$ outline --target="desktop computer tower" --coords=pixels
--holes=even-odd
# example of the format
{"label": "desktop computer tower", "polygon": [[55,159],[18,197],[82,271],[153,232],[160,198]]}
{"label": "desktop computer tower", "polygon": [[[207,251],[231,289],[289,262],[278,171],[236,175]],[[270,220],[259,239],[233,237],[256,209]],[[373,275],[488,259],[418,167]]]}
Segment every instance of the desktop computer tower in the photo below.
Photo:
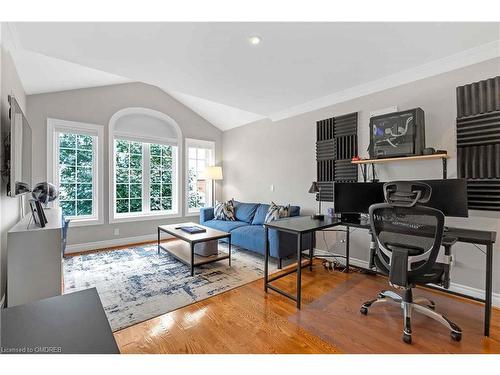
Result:
{"label": "desktop computer tower", "polygon": [[424,111],[419,107],[414,109],[375,116],[370,119],[370,139],[369,154],[371,159],[380,158],[400,157],[421,155],[425,146],[425,124]]}

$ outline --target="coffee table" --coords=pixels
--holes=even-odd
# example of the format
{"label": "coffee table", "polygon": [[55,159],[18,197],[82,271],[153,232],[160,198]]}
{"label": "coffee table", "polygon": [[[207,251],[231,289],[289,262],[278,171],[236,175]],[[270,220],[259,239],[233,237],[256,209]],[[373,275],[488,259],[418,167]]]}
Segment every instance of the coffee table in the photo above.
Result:
{"label": "coffee table", "polygon": [[[178,260],[190,266],[191,270],[191,276],[194,276],[194,267],[226,259],[229,259],[229,266],[231,266],[231,234],[227,232],[216,230],[196,223],[188,222],[175,224],[158,226],[158,254],[160,254],[160,250],[164,250]],[[202,256],[195,254],[195,245],[199,243],[222,239],[228,238],[228,252],[218,252],[217,254],[208,256]],[[206,229],[206,232],[195,234],[190,234],[179,229],[177,229],[182,226],[196,226]],[[167,247],[161,245],[161,233],[164,232],[178,239],[174,241],[169,241]]]}

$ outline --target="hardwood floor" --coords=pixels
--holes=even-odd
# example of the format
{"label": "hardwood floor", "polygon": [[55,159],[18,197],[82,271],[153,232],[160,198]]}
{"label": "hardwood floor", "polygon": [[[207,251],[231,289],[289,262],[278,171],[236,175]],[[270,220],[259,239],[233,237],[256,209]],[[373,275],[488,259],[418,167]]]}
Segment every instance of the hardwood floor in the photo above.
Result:
{"label": "hardwood floor", "polygon": [[[483,310],[480,304],[428,290],[418,289],[415,294],[429,296],[436,302],[438,311],[445,313],[463,329],[463,340],[458,343],[452,341],[446,329],[428,318],[414,314],[413,327],[413,345],[408,345],[401,342],[402,314],[397,305],[375,306],[366,317],[358,313],[361,303],[376,296],[379,291],[388,288],[387,280],[383,277],[352,273],[348,274],[325,270],[317,260],[313,271],[303,270],[303,309],[297,310],[293,302],[271,291],[267,296],[263,290],[263,279],[116,332],[115,337],[122,353],[500,353],[500,310],[494,309],[490,338],[482,337],[482,324]],[[295,278],[294,273],[276,282],[279,287],[294,290]]]}

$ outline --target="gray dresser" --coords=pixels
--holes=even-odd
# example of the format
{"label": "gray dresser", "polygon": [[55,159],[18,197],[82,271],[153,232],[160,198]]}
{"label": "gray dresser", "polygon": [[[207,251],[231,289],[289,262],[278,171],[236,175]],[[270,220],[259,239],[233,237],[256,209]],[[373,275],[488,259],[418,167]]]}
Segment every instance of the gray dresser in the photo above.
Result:
{"label": "gray dresser", "polygon": [[45,209],[48,222],[43,229],[30,222],[31,214],[27,215],[9,230],[7,241],[7,306],[14,306],[27,303],[45,298],[61,295],[62,281],[62,214],[60,208]]}

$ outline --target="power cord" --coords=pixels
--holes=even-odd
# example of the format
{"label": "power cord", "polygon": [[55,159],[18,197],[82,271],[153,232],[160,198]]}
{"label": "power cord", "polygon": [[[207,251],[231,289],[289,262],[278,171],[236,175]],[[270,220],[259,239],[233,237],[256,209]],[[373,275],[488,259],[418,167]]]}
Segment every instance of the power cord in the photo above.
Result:
{"label": "power cord", "polygon": [[[336,256],[336,247],[340,244],[344,244],[346,241],[345,237],[339,240],[341,241],[336,241],[330,248],[327,244],[326,236],[325,232],[342,232],[347,233],[349,230],[349,235],[354,232],[360,228],[352,228],[354,229],[340,230],[333,230],[331,229],[321,230],[324,244],[328,246],[325,252],[330,253],[327,255],[323,255],[324,257],[333,258],[333,260],[326,259],[321,257],[321,255],[318,255],[317,258],[323,259],[322,264],[324,268],[328,271],[335,271],[346,272],[347,270],[346,263],[344,259],[341,258],[345,256],[340,255]],[[348,270],[351,271],[351,269]]]}

